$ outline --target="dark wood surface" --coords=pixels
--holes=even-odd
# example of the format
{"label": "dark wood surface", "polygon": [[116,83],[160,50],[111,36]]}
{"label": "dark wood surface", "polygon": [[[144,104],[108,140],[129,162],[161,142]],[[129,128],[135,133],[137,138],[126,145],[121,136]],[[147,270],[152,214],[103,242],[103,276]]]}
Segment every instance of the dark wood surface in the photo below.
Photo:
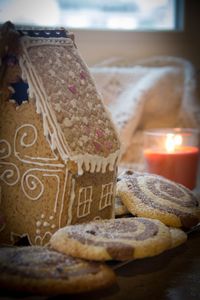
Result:
{"label": "dark wood surface", "polygon": [[118,280],[118,284],[110,288],[103,290],[87,294],[75,295],[66,295],[54,297],[40,297],[21,295],[10,296],[8,295],[1,295],[0,300],[16,299],[33,300],[62,300],[66,299],[97,300],[103,299],[108,300],[119,300],[123,299],[146,300],[196,300],[200,299],[200,230],[189,235],[188,241],[183,245],[177,248],[168,251],[156,257],[133,261],[115,270]]}

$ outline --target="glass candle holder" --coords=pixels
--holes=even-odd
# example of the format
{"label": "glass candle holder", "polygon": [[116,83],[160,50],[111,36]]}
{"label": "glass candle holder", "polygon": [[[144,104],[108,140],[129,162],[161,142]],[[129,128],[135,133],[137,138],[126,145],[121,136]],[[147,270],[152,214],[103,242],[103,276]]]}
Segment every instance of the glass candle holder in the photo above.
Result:
{"label": "glass candle holder", "polygon": [[167,129],[155,129],[149,130],[144,132],[144,154],[145,168],[147,172],[157,174],[165,177],[175,182],[182,184],[190,189],[194,189],[197,183],[197,179],[199,156],[199,132],[197,129],[183,128],[169,128]]}

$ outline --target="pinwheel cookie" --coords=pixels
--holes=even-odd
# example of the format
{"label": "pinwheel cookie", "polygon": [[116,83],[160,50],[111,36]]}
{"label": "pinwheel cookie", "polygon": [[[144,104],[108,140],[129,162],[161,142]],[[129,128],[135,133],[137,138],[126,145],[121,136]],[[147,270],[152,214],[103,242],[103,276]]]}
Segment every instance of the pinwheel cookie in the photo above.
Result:
{"label": "pinwheel cookie", "polygon": [[181,185],[166,179],[160,176],[152,174],[128,171],[121,175],[117,184],[117,194],[131,213],[137,216],[157,219],[161,221],[165,224],[174,227],[180,227],[189,228],[197,224],[200,218],[200,210],[198,201],[194,194],[188,189]]}
{"label": "pinwheel cookie", "polygon": [[40,295],[50,295],[70,293],[77,293],[89,291],[99,288],[103,288],[115,282],[116,278],[114,272],[107,266],[101,263],[89,262],[62,254],[44,247],[31,246],[29,247],[6,247],[0,248],[0,284],[1,288],[12,291],[16,291],[32,293]]}
{"label": "pinwheel cookie", "polygon": [[136,218],[133,217],[129,218],[122,218],[89,222],[89,223],[67,226],[58,230],[52,237],[50,241],[51,246],[58,251],[77,257],[79,257],[91,260],[97,260],[101,261],[106,260],[118,260],[122,261],[126,260],[142,258],[159,254],[171,247],[172,241],[171,234],[169,228],[159,221],[145,218]]}

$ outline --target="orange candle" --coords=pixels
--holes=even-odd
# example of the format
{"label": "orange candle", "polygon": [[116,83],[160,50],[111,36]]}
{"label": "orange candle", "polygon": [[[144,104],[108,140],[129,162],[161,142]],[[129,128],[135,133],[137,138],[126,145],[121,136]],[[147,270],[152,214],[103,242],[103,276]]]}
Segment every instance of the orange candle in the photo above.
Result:
{"label": "orange candle", "polygon": [[[190,189],[194,189],[196,185],[197,174],[198,170],[199,150],[198,143],[191,142],[191,137],[189,140],[189,135],[191,132],[188,133],[188,128],[186,134],[180,131],[175,130],[175,133],[168,133],[164,129],[164,136],[165,137],[161,136],[162,131],[159,131],[159,134],[153,136],[153,140],[148,138],[148,142],[145,146],[144,153],[145,162],[147,171],[151,173],[157,174],[165,177],[171,180],[182,184]],[[146,133],[152,135],[153,131]],[[190,145],[184,145],[188,143]],[[155,143],[155,138],[157,140]]]}

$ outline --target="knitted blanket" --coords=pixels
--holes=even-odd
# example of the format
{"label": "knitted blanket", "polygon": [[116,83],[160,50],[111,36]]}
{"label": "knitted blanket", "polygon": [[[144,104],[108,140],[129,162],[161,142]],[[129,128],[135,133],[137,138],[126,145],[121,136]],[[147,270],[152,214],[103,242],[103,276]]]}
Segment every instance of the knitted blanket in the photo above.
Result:
{"label": "knitted blanket", "polygon": [[122,162],[135,163],[141,163],[143,159],[142,151],[143,145],[143,134],[144,130],[152,128],[187,127],[200,128],[200,102],[197,95],[197,83],[195,69],[191,63],[181,58],[173,57],[153,57],[133,63],[123,61],[122,59],[114,59],[103,62],[90,68],[92,74],[107,106],[111,113],[119,132],[123,147]]}

